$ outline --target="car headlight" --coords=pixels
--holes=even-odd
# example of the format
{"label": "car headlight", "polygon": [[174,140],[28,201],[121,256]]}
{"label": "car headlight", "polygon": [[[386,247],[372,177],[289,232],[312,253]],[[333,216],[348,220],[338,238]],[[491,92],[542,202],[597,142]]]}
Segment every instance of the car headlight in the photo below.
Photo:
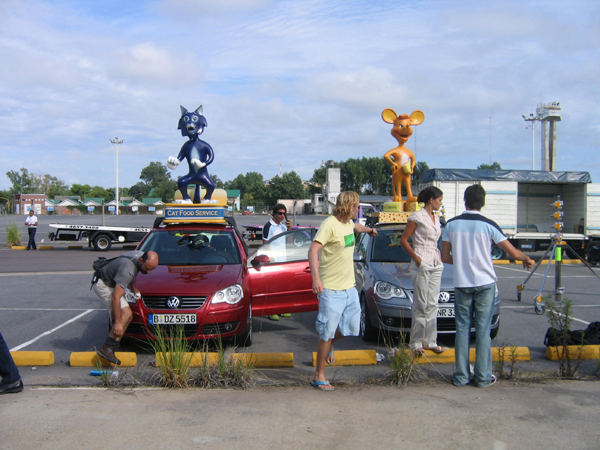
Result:
{"label": "car headlight", "polygon": [[242,300],[243,296],[243,290],[240,285],[236,284],[228,287],[219,291],[215,293],[212,299],[212,303],[220,303],[224,302],[230,304],[236,304]]}
{"label": "car headlight", "polygon": [[374,291],[380,298],[385,299],[390,299],[395,297],[398,298],[407,298],[405,291],[401,288],[393,285],[387,282],[380,281],[375,284]]}

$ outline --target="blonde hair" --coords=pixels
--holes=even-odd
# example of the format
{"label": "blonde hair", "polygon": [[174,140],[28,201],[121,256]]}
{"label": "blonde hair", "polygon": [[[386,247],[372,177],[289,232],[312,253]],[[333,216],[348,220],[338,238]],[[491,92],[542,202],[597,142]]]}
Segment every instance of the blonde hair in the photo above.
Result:
{"label": "blonde hair", "polygon": [[352,207],[360,203],[359,197],[357,193],[352,191],[346,191],[339,194],[336,202],[336,206],[334,207],[333,214],[343,221],[348,220],[352,218],[353,214]]}

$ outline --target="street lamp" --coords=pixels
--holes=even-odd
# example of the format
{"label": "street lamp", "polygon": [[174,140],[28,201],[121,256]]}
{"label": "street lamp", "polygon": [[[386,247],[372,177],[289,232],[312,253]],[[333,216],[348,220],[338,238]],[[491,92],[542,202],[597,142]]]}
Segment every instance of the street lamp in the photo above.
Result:
{"label": "street lamp", "polygon": [[531,127],[532,131],[532,170],[535,170],[535,159],[534,155],[535,149],[535,142],[534,144],[535,136],[535,129],[534,125],[536,120],[540,120],[539,117],[533,115],[535,114],[530,113],[529,116],[523,115],[522,116],[525,121],[531,122],[531,125],[526,127],[527,128]]}
{"label": "street lamp", "polygon": [[115,145],[116,153],[116,186],[115,190],[116,198],[116,206],[115,215],[119,215],[119,191],[118,193],[119,187],[119,172],[118,155],[119,145],[123,143],[123,139],[119,140],[118,137],[113,138],[115,139],[110,139],[110,142]]}

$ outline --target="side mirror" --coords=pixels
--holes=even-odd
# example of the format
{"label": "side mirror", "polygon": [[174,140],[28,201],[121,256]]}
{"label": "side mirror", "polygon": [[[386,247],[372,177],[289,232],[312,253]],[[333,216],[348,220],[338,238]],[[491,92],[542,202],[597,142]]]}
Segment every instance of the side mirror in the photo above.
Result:
{"label": "side mirror", "polygon": [[266,255],[257,255],[251,262],[252,266],[256,268],[262,265],[271,263],[270,262],[270,258]]}
{"label": "side mirror", "polygon": [[362,262],[364,261],[364,257],[363,257],[362,253],[358,252],[354,252],[353,255],[353,261],[356,262]]}

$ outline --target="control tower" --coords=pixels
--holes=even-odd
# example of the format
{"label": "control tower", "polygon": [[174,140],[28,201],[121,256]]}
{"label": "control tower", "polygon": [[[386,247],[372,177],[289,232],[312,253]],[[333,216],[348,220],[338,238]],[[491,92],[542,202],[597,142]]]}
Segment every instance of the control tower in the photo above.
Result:
{"label": "control tower", "polygon": [[544,171],[557,171],[556,134],[556,126],[558,121],[561,121],[561,112],[560,103],[556,102],[550,103],[539,103],[536,110],[537,116],[536,120],[542,121],[541,144],[541,169]]}

